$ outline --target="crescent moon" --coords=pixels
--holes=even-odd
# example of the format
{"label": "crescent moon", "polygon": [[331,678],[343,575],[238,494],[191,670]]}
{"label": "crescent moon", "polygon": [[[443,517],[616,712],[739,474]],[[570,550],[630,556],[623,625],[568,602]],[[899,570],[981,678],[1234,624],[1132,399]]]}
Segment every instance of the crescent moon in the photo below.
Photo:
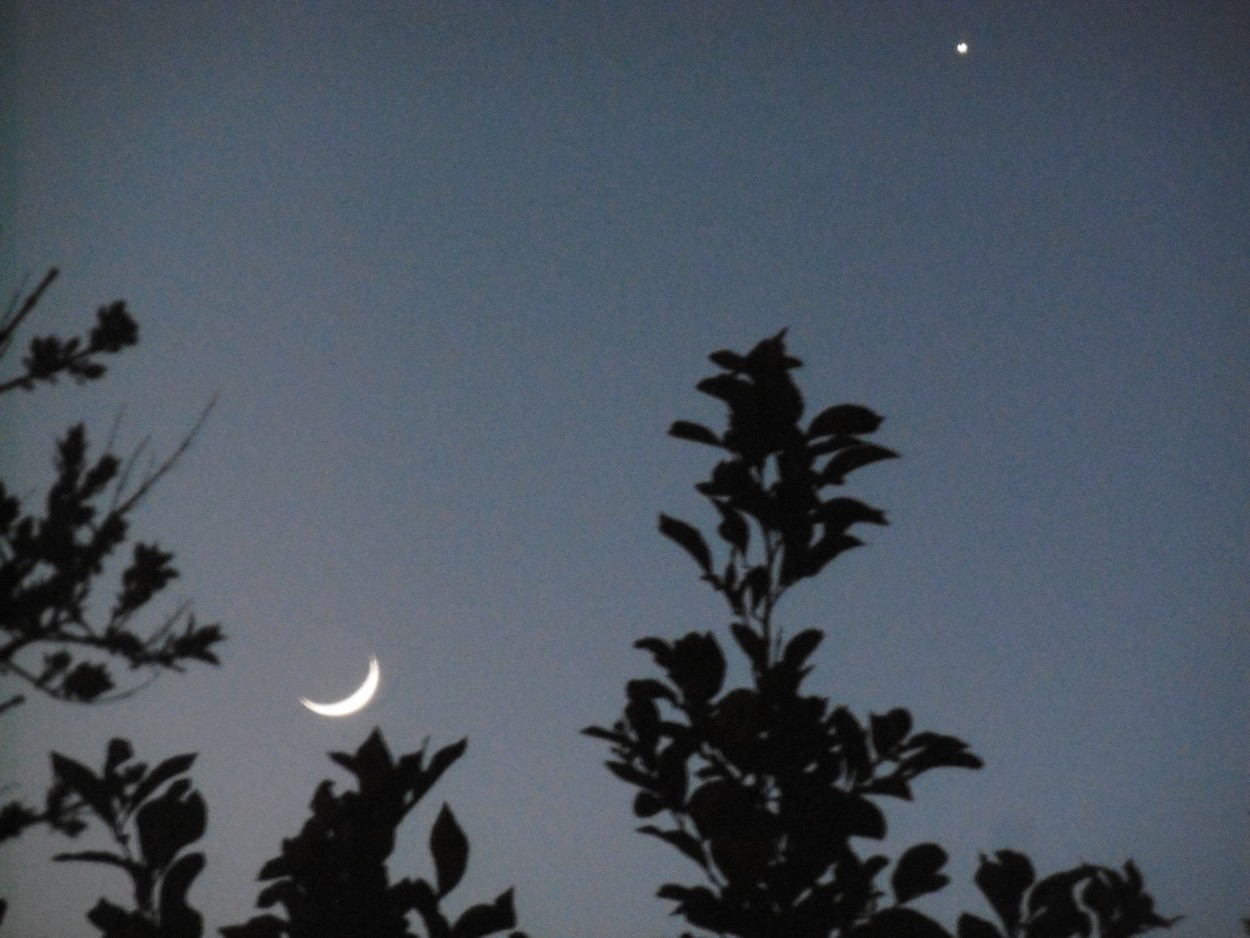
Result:
{"label": "crescent moon", "polygon": [[377,690],[380,682],[380,669],[376,657],[370,655],[368,673],[362,685],[353,693],[340,701],[328,703],[318,703],[303,697],[299,698],[301,704],[313,712],[322,716],[337,717],[350,715],[362,709],[370,702]]}

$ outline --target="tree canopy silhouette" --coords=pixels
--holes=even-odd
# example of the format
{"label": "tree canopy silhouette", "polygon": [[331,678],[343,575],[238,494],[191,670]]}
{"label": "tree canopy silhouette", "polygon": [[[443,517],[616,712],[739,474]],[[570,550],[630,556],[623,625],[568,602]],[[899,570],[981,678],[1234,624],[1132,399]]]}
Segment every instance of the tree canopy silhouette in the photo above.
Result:
{"label": "tree canopy silhouette", "polygon": [[[136,542],[108,613],[93,619],[90,602],[107,560],[127,542],[130,514],[188,449],[208,412],[208,408],[172,454],[135,480],[136,465],[143,447],[124,462],[109,450],[90,460],[85,427],[77,423],[57,442],[55,463],[56,478],[47,491],[42,513],[24,511],[21,500],[0,482],[0,676],[13,676],[34,690],[64,701],[91,703],[118,691],[113,666],[178,671],[191,661],[218,664],[213,648],[224,637],[218,624],[200,625],[187,607],[177,609],[152,629],[140,629],[136,617],[178,574],[171,554],[155,543]],[[107,370],[102,360],[138,343],[138,327],[122,300],[100,307],[90,333],[65,339],[54,335],[35,336],[17,374],[0,382],[0,393],[32,389],[65,376],[83,384],[101,378]],[[0,322],[0,359],[9,351],[16,334],[58,274],[53,268],[25,299],[13,302]],[[21,704],[25,698],[20,693],[0,702],[0,711]]]}
{"label": "tree canopy silhouette", "polygon": [[[898,454],[871,440],[883,419],[864,405],[837,404],[804,421],[805,402],[790,373],[802,364],[786,351],[784,330],[743,354],[722,350],[709,356],[720,371],[696,386],[728,407],[727,427],[719,433],[689,420],[672,423],[670,435],[720,450],[720,459],[698,489],[719,520],[711,536],[685,521],[661,513],[658,530],[695,560],[700,576],[728,605],[728,629],[638,639],[657,670],[627,682],[620,719],[582,731],[609,744],[608,770],[632,787],[639,832],[667,843],[695,864],[698,883],[663,883],[657,892],[693,930],[742,938],[950,938],[951,932],[913,905],[948,885],[946,848],[932,842],[914,843],[893,860],[865,847],[886,837],[888,799],[913,799],[922,776],[937,769],[981,769],[982,762],[961,738],[915,727],[912,713],[900,707],[862,717],[805,687],[823,630],[785,631],[775,615],[783,595],[862,542],[851,530],[887,522],[882,510],[841,493],[850,473]],[[201,425],[197,423],[173,454],[131,484],[137,455],[124,463],[108,451],[92,461],[81,424],[57,443],[56,475],[41,513],[31,513],[0,483],[0,673],[58,700],[81,705],[119,694],[114,666],[173,672],[194,661],[216,664],[219,625],[202,626],[183,608],[146,631],[135,618],[177,575],[171,555],[154,543],[136,543],[108,614],[94,620],[89,599],[106,563],[128,536],[128,515],[186,450]],[[316,786],[307,821],[259,871],[258,916],[218,931],[225,938],[481,938],[505,932],[518,938],[512,889],[452,916],[443,905],[465,876],[469,839],[446,803],[428,833],[433,877],[393,876],[389,864],[401,824],[465,751],[466,741],[394,756],[376,728],[354,752],[329,755],[354,778],[355,788],[339,792],[329,779]],[[102,899],[85,915],[103,938],[202,938],[205,923],[188,895],[206,860],[193,846],[207,831],[209,807],[189,776],[196,754],[175,755],[148,768],[127,739],[112,739],[98,771],[60,752],[51,753],[52,782],[40,810],[17,802],[0,807],[0,841],[40,822],[68,837],[103,836],[106,846],[57,853],[56,862],[89,862],[119,870],[131,882],[131,908]],[[1085,863],[1040,878],[1025,854],[1004,848],[982,857],[975,878],[994,919],[963,913],[955,926],[958,938],[1128,938],[1177,921],[1160,917],[1131,859],[1119,869]],[[104,375],[102,359],[136,343],[138,327],[121,301],[101,308],[87,337],[34,339],[17,375],[0,382],[0,392],[30,389],[64,376],[86,383]],[[0,321],[0,357],[56,275],[54,270]],[[730,687],[727,653],[743,655],[747,680]],[[21,704],[20,693],[0,704],[0,711]]]}
{"label": "tree canopy silhouette", "polygon": [[[677,639],[645,637],[634,645],[649,654],[661,674],[628,681],[624,712],[610,727],[591,726],[582,732],[610,743],[609,771],[637,790],[632,811],[647,822],[637,830],[670,844],[699,868],[703,883],[665,883],[658,891],[690,925],[720,935],[748,938],[950,938],[945,928],[911,906],[913,900],[947,886],[947,851],[936,843],[916,843],[896,859],[886,888],[877,879],[891,864],[883,854],[863,855],[858,843],[883,840],[887,829],[882,799],[911,799],[918,777],[938,768],[980,769],[982,763],[958,737],[914,729],[912,715],[901,707],[860,720],[848,708],[802,690],[824,632],[811,628],[787,637],[774,618],[779,600],[793,585],[816,576],[839,555],[863,543],[850,530],[858,524],[886,525],[883,511],[839,493],[849,473],[897,454],[867,439],[879,429],[883,418],[859,404],[833,405],[803,424],[804,400],[790,373],[802,364],[786,352],[784,330],[743,354],[722,349],[709,357],[722,371],[698,383],[697,389],[728,405],[727,428],[721,433],[684,419],[671,424],[671,436],[716,448],[723,456],[697,488],[720,518],[714,534],[723,544],[723,563],[698,527],[661,513],[658,530],[692,557],[708,585],[725,599],[730,616],[729,639],[749,665],[750,683],[727,689],[725,647],[712,632],[691,632]],[[1120,871],[1086,864],[1037,880],[1029,859],[1006,849],[983,859],[975,880],[999,918],[999,926],[974,915],[960,916],[958,938],[1126,938],[1171,923],[1157,915],[1132,861]]]}

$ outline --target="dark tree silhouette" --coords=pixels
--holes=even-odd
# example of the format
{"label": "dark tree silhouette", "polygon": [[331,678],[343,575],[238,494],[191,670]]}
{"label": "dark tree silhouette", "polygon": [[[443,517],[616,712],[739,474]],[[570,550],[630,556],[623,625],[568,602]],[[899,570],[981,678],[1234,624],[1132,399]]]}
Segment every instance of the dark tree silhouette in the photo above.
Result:
{"label": "dark tree silhouette", "polygon": [[[280,855],[263,866],[259,879],[268,882],[256,902],[261,909],[281,905],[287,914],[285,920],[271,913],[255,917],[245,924],[221,929],[224,938],[416,938],[408,917],[416,912],[423,924],[425,938],[481,938],[513,928],[516,923],[511,888],[491,902],[472,906],[452,921],[441,908],[441,901],[457,886],[466,870],[470,844],[450,808],[445,803],[431,829],[428,842],[435,872],[434,881],[408,877],[391,884],[386,863],[395,845],[397,827],[444,773],[466,750],[463,740],[435,751],[426,763],[425,748],[394,760],[376,728],[354,755],[333,752],[330,758],[357,777],[357,790],[336,795],[332,782],[321,782],[311,802],[312,815],[297,837],[284,841]],[[526,938],[522,932],[512,932],[510,938]]]}
{"label": "dark tree silhouette", "polygon": [[112,739],[108,745],[104,769],[99,774],[63,755],[53,752],[54,791],[78,797],[111,838],[117,850],[87,850],[56,854],[56,862],[83,861],[116,866],[131,879],[135,909],[125,909],[103,898],[86,915],[104,938],[199,938],[203,929],[202,917],[187,901],[188,890],[205,865],[203,853],[180,853],[204,834],[207,822],[207,806],[185,775],[196,758],[194,753],[168,758],[150,771],[144,763],[132,762],[134,751],[128,739]]}
{"label": "dark tree silhouette", "polygon": [[[952,938],[945,928],[910,904],[947,885],[945,849],[927,841],[902,851],[883,885],[888,857],[861,853],[860,842],[885,838],[884,798],[911,799],[916,779],[935,768],[981,768],[981,761],[960,738],[914,728],[911,713],[900,708],[862,718],[803,688],[824,632],[811,628],[788,637],[774,619],[782,595],[861,542],[849,531],[858,524],[886,524],[882,511],[836,492],[854,470],[897,454],[868,440],[882,419],[859,404],[829,407],[803,426],[804,400],[789,374],[801,364],[786,352],[783,331],[743,355],[721,350],[710,357],[722,370],[697,386],[729,407],[728,428],[721,434],[686,420],[672,424],[671,435],[720,449],[725,455],[698,489],[716,510],[723,565],[698,528],[662,513],[659,531],[689,554],[730,610],[729,639],[748,664],[749,681],[726,689],[727,663],[723,644],[711,631],[640,639],[661,674],[627,682],[624,714],[610,726],[583,730],[611,744],[610,771],[632,786],[641,832],[669,843],[699,867],[702,883],[664,883],[658,891],[694,929],[743,938]],[[132,617],[176,576],[170,555],[154,544],[137,544],[109,615],[94,625],[88,613],[91,588],[127,533],[127,515],[189,446],[199,423],[172,456],[128,487],[133,467],[106,453],[89,465],[82,426],[72,428],[58,446],[57,476],[41,516],[23,514],[20,503],[0,485],[0,670],[59,700],[90,703],[116,691],[109,665],[177,671],[189,660],[217,663],[211,649],[223,636],[180,609],[152,632],[135,631]],[[469,840],[445,803],[428,834],[433,878],[392,878],[388,866],[400,825],[465,749],[466,741],[394,757],[376,729],[355,752],[329,755],[355,778],[356,788],[338,793],[329,779],[315,788],[309,820],[260,871],[259,916],[219,930],[223,938],[482,938],[515,929],[512,889],[450,918],[442,906],[468,867]],[[90,862],[118,868],[131,880],[132,909],[102,899],[86,914],[103,938],[203,938],[204,924],[187,895],[204,865],[204,854],[188,850],[206,831],[208,807],[187,776],[196,754],[173,756],[148,769],[125,739],[113,739],[98,772],[60,753],[51,753],[53,781],[41,810],[15,803],[0,807],[0,841],[40,822],[69,837],[103,832],[111,847],[56,854],[58,862]],[[1087,863],[1038,879],[1029,858],[1013,850],[982,857],[974,879],[998,921],[962,914],[957,938],[1128,938],[1175,922],[1159,916],[1132,860],[1119,870]],[[102,308],[87,339],[36,338],[18,376],[0,383],[0,393],[68,377],[89,382],[105,373],[99,358],[135,343],[138,330],[121,302]],[[55,276],[54,270],[0,322],[0,356]],[[42,665],[23,664],[21,653],[44,649]]]}
{"label": "dark tree silhouette", "polygon": [[[135,477],[142,446],[125,462],[107,450],[95,460],[89,459],[86,433],[81,423],[70,428],[57,444],[55,479],[47,490],[42,513],[25,510],[20,499],[0,481],[0,678],[12,678],[56,700],[89,704],[134,691],[117,689],[113,668],[119,665],[156,672],[179,671],[189,662],[217,663],[213,648],[224,637],[218,624],[200,625],[186,607],[175,610],[152,629],[139,629],[135,616],[178,575],[172,555],[154,543],[136,542],[107,615],[93,618],[91,600],[106,563],[127,540],[130,514],[189,448],[208,412],[208,407],[171,456]],[[138,327],[122,300],[100,307],[90,333],[66,339],[53,335],[33,337],[16,375],[0,380],[0,392],[29,391],[67,376],[79,384],[97,380],[107,372],[102,360],[138,343]],[[60,776],[38,808],[17,800],[0,805],[0,842],[18,835],[27,827],[42,823],[71,836],[83,830],[82,813],[91,805]],[[53,268],[25,298],[16,296],[0,320],[0,360],[13,346],[15,336],[34,311],[58,273]],[[20,692],[0,700],[0,712],[19,706],[26,698]],[[0,920],[6,907],[0,900]]]}
{"label": "dark tree silhouette", "polygon": [[[92,592],[109,557],[126,541],[129,514],[190,447],[212,403],[172,455],[130,484],[141,449],[125,463],[108,451],[91,463],[83,425],[73,426],[57,445],[56,475],[42,515],[24,513],[21,502],[0,483],[0,677],[13,677],[54,699],[87,704],[134,692],[117,689],[110,666],[179,671],[190,661],[218,664],[212,648],[224,638],[218,625],[201,625],[182,607],[150,631],[138,631],[133,618],[177,576],[172,555],[153,543],[137,543],[109,613],[99,622],[90,617]],[[220,931],[229,938],[359,938],[416,938],[407,917],[415,913],[425,925],[425,938],[483,938],[515,927],[512,890],[449,919],[441,904],[466,872],[469,844],[451,809],[444,805],[429,835],[435,881],[406,877],[391,885],[386,865],[401,822],[465,748],[465,741],[437,750],[426,764],[424,749],[394,759],[376,730],[354,754],[332,753],[331,758],[356,776],[359,790],[336,794],[330,780],[317,787],[310,820],[261,871],[260,907],[282,906],[286,919],[268,913]],[[0,842],[39,822],[70,838],[101,832],[113,847],[60,853],[53,860],[97,863],[122,870],[132,883],[132,909],[101,899],[86,915],[104,938],[202,938],[203,918],[188,902],[188,891],[205,865],[202,852],[183,852],[207,830],[207,805],[186,776],[197,755],[172,756],[151,769],[136,760],[130,740],[113,739],[98,773],[62,753],[51,753],[53,780],[40,809],[16,801],[0,806]],[[16,376],[0,382],[0,392],[31,389],[65,375],[82,384],[102,377],[106,370],[100,359],[138,343],[138,327],[122,301],[99,308],[96,325],[86,337],[36,337]],[[53,269],[25,299],[15,299],[0,322],[0,358],[57,275]],[[0,704],[0,712],[24,703],[18,693]],[[40,650],[42,663],[28,662]]]}
{"label": "dark tree silhouette", "polygon": [[[106,562],[127,541],[130,514],[188,449],[208,413],[208,408],[169,458],[132,480],[143,446],[125,462],[108,451],[91,461],[84,425],[72,426],[57,444],[56,479],[48,489],[42,514],[24,512],[21,501],[0,482],[0,677],[14,677],[35,690],[64,701],[93,702],[118,695],[111,665],[177,671],[190,661],[217,664],[213,647],[224,638],[218,624],[200,625],[186,607],[177,609],[152,630],[137,628],[135,616],[178,575],[172,555],[154,543],[136,543],[107,615],[92,619],[90,601]],[[107,371],[101,360],[137,343],[138,327],[121,300],[98,309],[96,324],[86,337],[33,337],[19,374],[0,382],[0,393],[56,382],[63,375],[82,383],[98,379]],[[0,358],[10,349],[16,332],[33,311],[57,273],[54,268],[24,300],[12,304],[0,324]],[[0,711],[20,704],[25,699],[20,693],[0,702]]]}
{"label": "dark tree silhouette", "polygon": [[[895,861],[887,890],[877,879],[891,863],[884,855],[862,855],[855,842],[881,840],[887,831],[881,798],[910,799],[917,778],[936,768],[981,768],[981,762],[958,737],[913,729],[912,714],[901,708],[859,719],[849,709],[802,690],[823,632],[812,628],[787,637],[773,618],[779,600],[795,583],[815,576],[840,554],[862,543],[849,530],[857,524],[886,524],[881,510],[836,493],[853,470],[897,455],[864,439],[877,431],[882,419],[864,406],[845,404],[825,409],[803,426],[804,400],[789,373],[802,363],[785,352],[784,330],[743,355],[720,350],[709,357],[722,370],[696,387],[729,406],[728,427],[722,434],[687,420],[672,424],[670,435],[719,449],[725,455],[697,490],[710,501],[719,520],[715,533],[727,550],[722,566],[698,528],[662,513],[658,529],[693,558],[706,582],[726,600],[731,617],[728,636],[749,665],[750,684],[726,690],[726,658],[720,641],[711,632],[692,632],[674,641],[650,636],[634,644],[651,655],[662,676],[628,681],[623,715],[609,728],[589,727],[584,732],[611,744],[610,771],[636,789],[633,812],[647,822],[638,831],[669,843],[699,867],[703,884],[665,883],[658,891],[690,925],[715,933],[750,938],[950,938],[944,927],[909,905],[914,899],[945,887],[946,850],[934,843],[912,845]],[[1122,872],[1086,864],[1037,881],[1028,858],[1010,850],[983,859],[975,879],[1001,921],[1001,928],[971,914],[959,918],[958,938],[1090,938],[1123,938],[1171,923],[1158,916],[1131,861]]]}

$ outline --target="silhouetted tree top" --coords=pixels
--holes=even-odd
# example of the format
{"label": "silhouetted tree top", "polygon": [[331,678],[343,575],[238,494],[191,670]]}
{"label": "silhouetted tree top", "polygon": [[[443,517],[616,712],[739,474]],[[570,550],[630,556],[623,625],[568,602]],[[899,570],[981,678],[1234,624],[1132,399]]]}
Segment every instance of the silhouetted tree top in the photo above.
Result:
{"label": "silhouetted tree top", "polygon": [[[719,434],[700,424],[679,419],[668,431],[676,438],[714,447],[723,453],[708,478],[695,488],[714,508],[722,562],[706,534],[687,522],[661,513],[658,530],[693,558],[704,581],[726,600],[731,619],[727,636],[750,665],[750,683],[728,689],[725,647],[712,632],[692,632],[674,640],[652,636],[634,643],[649,654],[661,674],[628,681],[623,715],[609,727],[591,726],[582,731],[611,745],[607,769],[637,790],[632,806],[642,833],[665,841],[699,867],[702,883],[664,883],[658,891],[690,925],[709,932],[746,938],[951,938],[945,928],[910,904],[946,886],[947,851],[934,842],[913,845],[896,858],[887,889],[877,879],[892,862],[882,854],[863,855],[860,843],[884,840],[887,828],[882,799],[911,799],[918,777],[938,768],[980,769],[982,762],[960,738],[913,728],[912,714],[901,707],[860,719],[848,709],[802,689],[824,631],[809,628],[787,638],[773,620],[778,601],[795,583],[817,576],[834,558],[863,543],[849,531],[858,524],[886,525],[884,512],[839,492],[850,472],[898,454],[869,440],[883,419],[862,404],[835,404],[804,423],[805,402],[790,374],[802,364],[785,350],[784,330],[743,354],[721,349],[709,357],[722,370],[696,386],[728,407],[727,428]],[[1087,864],[1037,881],[1027,858],[1010,850],[982,860],[976,881],[1003,923],[1001,928],[971,914],[959,918],[958,938],[1092,938],[1124,938],[1170,923],[1157,916],[1131,861],[1122,872]]]}
{"label": "silhouetted tree top", "polygon": [[[107,612],[93,614],[92,599],[107,562],[128,540],[130,514],[187,451],[211,409],[211,402],[169,458],[136,473],[145,443],[125,462],[108,450],[93,458],[83,424],[72,426],[56,444],[55,476],[39,509],[30,509],[0,480],[0,677],[12,677],[55,699],[90,703],[119,693],[112,666],[122,663],[131,669],[180,670],[189,662],[218,663],[213,649],[224,637],[218,624],[199,625],[186,606],[176,609],[153,628],[140,629],[135,616],[178,575],[172,554],[153,542],[136,542]],[[94,326],[84,337],[37,336],[31,339],[19,373],[0,383],[0,393],[54,383],[63,375],[82,383],[98,380],[107,370],[102,360],[138,343],[138,326],[120,300],[99,308]],[[18,329],[27,321],[58,273],[53,268],[29,295],[12,303],[0,323],[0,359],[11,349]],[[0,702],[0,711],[23,702],[20,693]]]}

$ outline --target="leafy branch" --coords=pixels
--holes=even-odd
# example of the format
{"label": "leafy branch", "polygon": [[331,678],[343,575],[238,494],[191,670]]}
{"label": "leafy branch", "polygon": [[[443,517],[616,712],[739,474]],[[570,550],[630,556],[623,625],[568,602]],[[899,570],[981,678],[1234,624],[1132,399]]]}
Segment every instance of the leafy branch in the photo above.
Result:
{"label": "leafy branch", "polygon": [[[42,512],[25,511],[21,501],[0,481],[0,676],[8,675],[55,699],[85,703],[103,699],[116,687],[109,661],[121,661],[132,669],[179,670],[190,660],[217,664],[214,646],[224,638],[218,624],[200,625],[184,605],[145,634],[133,627],[134,616],[178,575],[172,555],[153,542],[136,542],[107,616],[95,622],[88,613],[92,591],[109,558],[123,546],[129,534],[129,515],[190,448],[212,408],[212,400],[169,457],[151,466],[131,485],[144,444],[125,462],[109,451],[91,460],[83,424],[72,426],[56,444],[55,478],[47,492]],[[99,359],[137,343],[138,329],[121,301],[99,309],[96,325],[86,338],[40,337],[32,340],[22,375],[0,384],[0,392],[52,381],[65,372],[81,382],[97,379],[106,371]],[[0,355],[11,346],[15,331],[27,318],[57,274],[53,269],[24,301],[12,307],[0,324]],[[0,713],[24,702],[20,693],[0,703]]]}
{"label": "leafy branch", "polygon": [[[469,842],[450,808],[444,803],[432,827],[428,842],[435,873],[433,881],[417,877],[390,883],[386,863],[395,846],[397,828],[450,766],[463,755],[467,743],[463,740],[434,751],[426,761],[426,747],[394,760],[380,732],[375,730],[354,754],[332,753],[330,758],[355,776],[358,790],[337,793],[332,782],[326,780],[317,789],[310,805],[312,814],[297,837],[283,841],[281,854],[264,865],[258,879],[268,883],[257,899],[258,908],[283,907],[286,918],[270,913],[255,916],[244,924],[220,929],[225,938],[344,938],[367,935],[376,938],[414,938],[407,917],[415,912],[425,927],[425,938],[484,938],[516,926],[511,888],[492,901],[471,906],[452,921],[442,907],[442,901],[458,886],[467,868]],[[523,933],[514,931],[509,938],[525,938]]]}
{"label": "leafy branch", "polygon": [[[692,632],[678,639],[642,638],[634,646],[649,653],[662,675],[628,681],[624,713],[610,728],[591,726],[582,732],[610,744],[609,771],[636,789],[633,806],[640,832],[664,841],[695,863],[704,877],[701,884],[664,883],[658,891],[690,925],[716,934],[756,938],[951,938],[942,926],[908,904],[947,885],[945,849],[934,843],[914,844],[896,859],[887,891],[876,879],[891,863],[882,854],[860,855],[856,841],[882,841],[887,828],[880,798],[911,799],[913,781],[934,768],[981,768],[981,762],[958,737],[913,729],[912,715],[901,707],[860,720],[849,709],[802,690],[824,632],[809,628],[787,639],[772,620],[779,600],[794,584],[817,575],[835,558],[862,542],[849,531],[855,524],[886,524],[882,511],[834,492],[852,471],[898,454],[863,438],[877,431],[882,419],[866,407],[847,403],[825,409],[803,426],[803,398],[789,374],[802,364],[785,352],[784,330],[743,355],[722,349],[709,357],[723,370],[696,386],[729,406],[728,427],[721,435],[691,421],[676,421],[668,432],[677,438],[718,448],[726,454],[696,490],[711,502],[720,520],[715,532],[728,550],[723,566],[716,560],[704,534],[688,522],[661,514],[658,529],[694,559],[704,581],[725,598],[731,615],[729,636],[750,665],[749,685],[726,689],[727,662],[721,643],[711,632]],[[1089,938],[1096,923],[1101,938],[1122,938],[1170,923],[1156,915],[1131,862],[1123,873],[1087,865],[1044,879],[1029,892],[1026,912],[1006,919],[1003,933],[973,915],[961,918],[959,938]],[[985,861],[977,880],[1001,914],[1023,897],[1003,889],[992,862]]]}

